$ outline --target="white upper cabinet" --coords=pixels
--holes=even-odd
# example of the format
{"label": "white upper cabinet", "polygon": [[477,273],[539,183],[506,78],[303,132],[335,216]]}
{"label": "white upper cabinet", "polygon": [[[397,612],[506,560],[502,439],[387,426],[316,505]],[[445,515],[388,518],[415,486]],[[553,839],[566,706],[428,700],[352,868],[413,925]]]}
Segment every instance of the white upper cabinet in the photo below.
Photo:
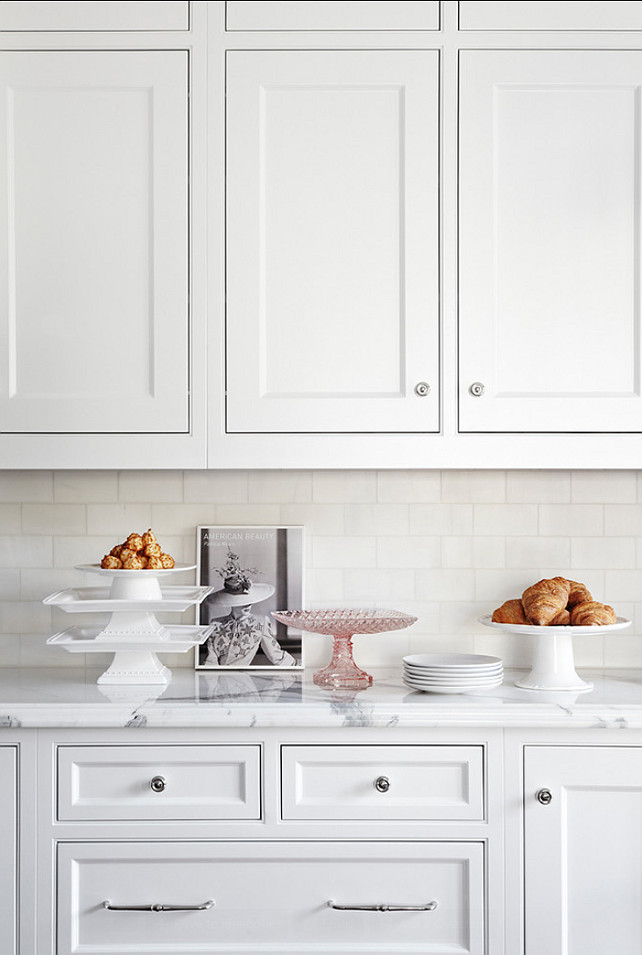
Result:
{"label": "white upper cabinet", "polygon": [[92,2],[88,0],[44,0],[26,3],[22,0],[4,0],[0,5],[0,31],[104,31],[185,30],[189,28],[189,2],[177,0],[156,0],[152,3],[147,0]]}
{"label": "white upper cabinet", "polygon": [[309,0],[305,2],[289,2],[285,0],[267,3],[262,0],[229,0],[226,5],[226,30],[282,31],[347,30],[438,30],[440,22],[439,2],[426,0],[371,0],[365,3],[360,0],[349,2],[342,0]]}
{"label": "white upper cabinet", "polygon": [[438,53],[434,51],[315,51],[228,52],[227,83],[227,432],[431,432],[439,428],[438,165]]}
{"label": "white upper cabinet", "polygon": [[5,52],[0,59],[0,212],[0,370],[0,432],[37,433],[184,432],[188,430],[188,213],[187,52],[181,51]]}
{"label": "white upper cabinet", "polygon": [[636,0],[581,0],[514,0],[510,2],[504,0],[462,0],[459,4],[459,27],[464,30],[538,30],[591,31],[642,30],[642,4]]}
{"label": "white upper cabinet", "polygon": [[640,293],[640,84],[642,80],[642,52],[570,51],[465,51],[461,55],[460,119],[459,374],[460,430],[475,432],[642,432]]}

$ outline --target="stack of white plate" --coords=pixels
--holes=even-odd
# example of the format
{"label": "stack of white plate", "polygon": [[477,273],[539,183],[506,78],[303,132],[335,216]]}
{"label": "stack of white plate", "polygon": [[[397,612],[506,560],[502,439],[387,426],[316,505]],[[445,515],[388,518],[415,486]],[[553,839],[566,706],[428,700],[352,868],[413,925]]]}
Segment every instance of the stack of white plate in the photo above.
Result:
{"label": "stack of white plate", "polygon": [[416,690],[426,692],[447,694],[458,693],[468,693],[498,686],[503,682],[503,666],[501,658],[486,655],[459,653],[431,653],[410,655],[403,658],[403,679],[405,684]]}

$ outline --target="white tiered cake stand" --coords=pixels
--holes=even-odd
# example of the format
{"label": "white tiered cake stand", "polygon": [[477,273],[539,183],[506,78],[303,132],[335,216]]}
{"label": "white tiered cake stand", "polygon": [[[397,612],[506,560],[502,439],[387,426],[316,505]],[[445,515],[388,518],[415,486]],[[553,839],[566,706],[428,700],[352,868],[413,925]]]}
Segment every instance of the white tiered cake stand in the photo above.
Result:
{"label": "white tiered cake stand", "polygon": [[110,666],[98,679],[98,684],[135,685],[165,685],[171,681],[171,670],[160,662],[156,654],[160,652],[183,653],[204,642],[212,631],[213,626],[163,625],[155,617],[156,612],[183,611],[201,602],[212,591],[212,587],[186,586],[161,586],[160,581],[174,574],[195,569],[195,565],[177,564],[172,569],[154,570],[106,570],[98,564],[77,565],[78,570],[104,575],[110,582],[110,587],[83,587],[60,591],[47,597],[43,602],[71,613],[110,613],[109,619],[105,627],[71,627],[52,636],[46,643],[60,646],[71,653],[114,652],[114,657]]}
{"label": "white tiered cake stand", "polygon": [[541,626],[497,623],[493,621],[490,613],[479,618],[479,622],[488,627],[518,635],[529,635],[534,638],[533,659],[530,673],[514,683],[519,687],[532,690],[545,690],[585,692],[593,689],[593,684],[582,679],[575,670],[573,643],[573,636],[598,635],[627,628],[631,623],[630,619],[617,617],[617,623],[600,626]]}

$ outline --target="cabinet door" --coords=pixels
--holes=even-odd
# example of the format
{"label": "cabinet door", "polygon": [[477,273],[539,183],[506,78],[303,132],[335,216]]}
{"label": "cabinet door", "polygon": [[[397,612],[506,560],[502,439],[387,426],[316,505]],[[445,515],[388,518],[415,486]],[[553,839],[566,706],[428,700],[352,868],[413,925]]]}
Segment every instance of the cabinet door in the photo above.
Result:
{"label": "cabinet door", "polygon": [[[526,955],[638,955],[642,950],[642,924],[640,918],[640,900],[642,896],[642,747],[528,747],[525,754],[525,911]],[[540,804],[536,794],[547,788],[553,797],[548,805]]]}
{"label": "cabinet door", "polygon": [[461,55],[460,204],[460,431],[571,432],[642,432],[640,293],[640,113],[641,51],[519,51],[464,51]]}
{"label": "cabinet door", "polygon": [[433,51],[284,51],[250,52],[234,51],[228,54],[227,91],[227,229],[227,431],[232,432],[310,432],[438,431],[438,98],[438,53]]}
{"label": "cabinet door", "polygon": [[16,799],[17,781],[17,749],[12,746],[1,746],[0,751],[0,933],[0,952],[7,955],[17,953],[17,805]]}
{"label": "cabinet door", "polygon": [[0,432],[184,432],[188,429],[187,200],[187,54],[179,51],[139,52],[38,52],[3,52],[0,64],[0,222],[0,367]]}
{"label": "cabinet door", "polygon": [[586,0],[580,3],[574,0],[496,0],[459,0],[459,28],[465,30],[554,30],[589,31],[636,30],[642,29],[642,10],[639,3],[628,0]]}

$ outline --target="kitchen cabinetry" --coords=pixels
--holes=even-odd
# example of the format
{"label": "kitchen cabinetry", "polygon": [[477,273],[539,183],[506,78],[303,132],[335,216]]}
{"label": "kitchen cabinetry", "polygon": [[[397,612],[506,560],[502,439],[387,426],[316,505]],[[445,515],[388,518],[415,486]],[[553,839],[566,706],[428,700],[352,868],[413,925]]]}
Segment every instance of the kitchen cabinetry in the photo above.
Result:
{"label": "kitchen cabinetry", "polygon": [[18,748],[10,745],[0,745],[0,844],[2,848],[0,856],[0,951],[9,955],[17,955],[18,949],[18,770]]}
{"label": "kitchen cabinetry", "polygon": [[227,53],[227,429],[231,432],[302,432],[437,431],[439,426],[438,193],[438,55],[436,51],[287,51]]}
{"label": "kitchen cabinetry", "polygon": [[642,929],[639,916],[642,887],[640,848],[642,841],[642,747],[528,745],[525,749],[524,790],[525,841],[525,923],[526,955],[602,955],[611,951],[622,955],[638,955],[642,949]]}

